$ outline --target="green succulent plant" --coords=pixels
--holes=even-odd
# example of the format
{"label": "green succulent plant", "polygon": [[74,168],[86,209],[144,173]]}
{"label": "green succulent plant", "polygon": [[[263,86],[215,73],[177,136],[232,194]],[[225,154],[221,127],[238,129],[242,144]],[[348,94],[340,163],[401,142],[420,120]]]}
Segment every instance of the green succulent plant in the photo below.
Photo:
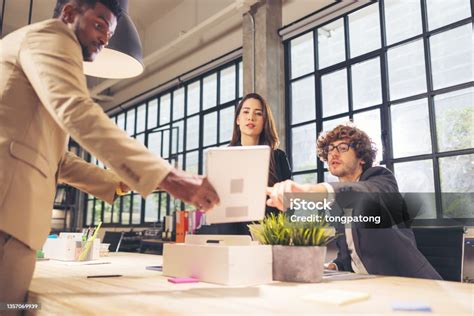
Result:
{"label": "green succulent plant", "polygon": [[277,215],[271,214],[258,223],[259,224],[248,225],[251,232],[255,239],[262,244],[273,245],[302,246],[326,246],[329,242],[335,238],[334,229],[325,222],[291,222],[284,213],[280,213]]}

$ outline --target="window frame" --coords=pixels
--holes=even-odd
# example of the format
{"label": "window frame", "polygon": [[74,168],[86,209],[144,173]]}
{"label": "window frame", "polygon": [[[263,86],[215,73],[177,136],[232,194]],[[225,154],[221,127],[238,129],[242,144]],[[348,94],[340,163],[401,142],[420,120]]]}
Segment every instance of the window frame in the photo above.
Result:
{"label": "window frame", "polygon": [[[130,136],[135,138],[139,135],[144,135],[144,142],[147,147],[150,133],[161,133],[162,143],[163,145],[163,131],[169,129],[168,154],[167,161],[171,163],[182,156],[182,164],[181,169],[186,170],[186,162],[188,154],[198,153],[198,173],[203,174],[203,154],[206,149],[229,144],[231,140],[220,140],[221,111],[231,107],[235,108],[242,98],[242,92],[239,87],[242,65],[242,56],[238,56],[215,67],[185,81],[178,80],[178,84],[169,87],[149,97],[145,100],[138,102],[127,108],[113,114],[111,118],[117,125],[119,116],[123,115],[124,123],[123,130],[127,131],[128,122],[127,118],[129,111],[134,111],[134,133]],[[114,222],[114,215],[117,210],[112,204],[111,222],[101,224],[105,227],[135,227],[154,226],[162,223],[163,215],[171,215],[174,210],[170,209],[174,199],[167,192],[155,192],[151,194],[158,194],[158,200],[157,221],[145,221],[146,200],[141,197],[140,223],[132,224],[133,200],[140,196],[136,193],[130,193],[120,198],[119,223]],[[220,75],[221,71],[230,67],[234,67],[235,73],[235,98],[220,105]],[[83,226],[97,225],[95,219],[96,203],[102,203],[100,219],[103,223],[104,217],[105,203],[94,197],[85,193],[83,213]],[[217,74],[216,95],[216,106],[203,110],[203,92],[204,78],[214,74]],[[216,112],[216,142],[203,147],[203,127],[204,116]],[[198,116],[200,127],[198,133],[198,147],[188,150],[187,145],[187,119]],[[199,111],[188,115],[188,86],[199,81]],[[183,87],[184,99],[184,115],[174,120],[174,93]],[[170,95],[170,121],[160,124],[160,110],[161,96]],[[172,155],[173,137],[172,129],[178,124],[182,124],[184,130],[178,132],[178,142],[183,142],[181,151],[177,143],[177,152]],[[137,134],[138,108],[145,104],[145,129]],[[156,117],[157,126],[149,127],[149,109],[153,101],[157,102]],[[123,199],[129,195],[131,200],[130,207],[128,214],[123,212],[124,203]],[[87,224],[89,201],[93,205],[91,217],[92,222]],[[189,209],[189,206],[180,200],[178,204],[180,209]],[[128,224],[122,224],[123,214],[129,216]],[[93,157],[97,166],[98,161],[87,152],[86,160],[90,162]],[[166,209],[162,209],[161,204],[166,203]],[[161,146],[161,153],[163,153],[163,146]]]}
{"label": "window frame", "polygon": [[[377,109],[380,111],[381,139],[383,150],[382,160],[380,164],[384,165],[393,172],[396,163],[430,159],[433,164],[433,178],[435,187],[436,205],[436,219],[416,219],[413,224],[422,226],[429,225],[452,225],[461,222],[465,225],[474,225],[474,218],[458,218],[452,219],[444,218],[442,213],[440,167],[439,158],[473,154],[474,148],[458,150],[439,152],[437,141],[434,98],[439,95],[474,87],[473,81],[433,90],[433,82],[430,55],[430,37],[473,22],[473,5],[471,1],[471,16],[429,31],[428,22],[426,0],[420,0],[422,30],[420,34],[387,45],[384,6],[384,0],[376,2],[371,2],[329,20],[320,25],[290,37],[284,40],[285,86],[285,128],[287,153],[291,165],[293,166],[292,132],[293,128],[316,123],[316,136],[320,134],[323,126],[323,122],[347,116],[351,121],[355,115]],[[432,148],[432,153],[398,158],[393,158],[392,130],[390,112],[391,106],[411,101],[420,100],[425,98],[428,100],[431,144]],[[412,42],[422,39],[424,50],[425,76],[427,88],[425,92],[394,100],[390,100],[388,80],[388,68],[387,53],[391,48]],[[350,53],[349,15],[370,5],[378,5],[378,10],[380,26],[381,48],[351,58]],[[380,63],[382,103],[355,110],[353,109],[352,68],[356,64],[379,57]],[[321,76],[343,69],[347,70],[348,111],[323,118]],[[343,18],[345,56],[345,60],[319,69],[318,58],[318,28],[319,28]],[[315,85],[315,107],[316,115],[314,119],[292,125],[292,108],[291,83],[314,75]],[[313,47],[314,67],[313,71],[291,79],[291,40],[312,32],[313,38]],[[293,172],[295,176],[316,174],[317,182],[324,182],[324,173],[328,171],[323,162],[316,157],[316,169],[311,169]]]}

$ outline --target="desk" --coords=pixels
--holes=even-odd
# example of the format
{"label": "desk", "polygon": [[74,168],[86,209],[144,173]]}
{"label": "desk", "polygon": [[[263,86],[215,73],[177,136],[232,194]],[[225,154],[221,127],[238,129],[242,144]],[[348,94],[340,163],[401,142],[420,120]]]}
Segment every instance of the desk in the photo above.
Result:
{"label": "desk", "polygon": [[[105,315],[287,315],[359,314],[364,315],[371,313],[378,315],[392,313],[400,316],[404,313],[391,311],[391,302],[424,302],[432,307],[434,313],[424,315],[442,314],[451,315],[474,315],[474,285],[453,282],[379,276],[368,279],[329,281],[313,284],[285,283],[276,282],[265,285],[242,287],[230,287],[205,283],[183,284],[171,284],[160,272],[145,270],[146,265],[161,265],[162,260],[161,256],[130,253],[112,253],[110,257],[100,258],[112,264],[72,266],[68,266],[61,262],[49,261],[38,261],[30,289],[30,303],[42,303],[42,309],[36,312],[40,315],[67,315],[72,314]],[[370,299],[360,302],[341,306],[326,304],[320,304],[301,298],[310,293],[328,289],[335,289],[359,291],[370,293]],[[124,277],[87,279],[87,275],[99,274],[122,274]],[[416,315],[412,312],[405,315]]]}

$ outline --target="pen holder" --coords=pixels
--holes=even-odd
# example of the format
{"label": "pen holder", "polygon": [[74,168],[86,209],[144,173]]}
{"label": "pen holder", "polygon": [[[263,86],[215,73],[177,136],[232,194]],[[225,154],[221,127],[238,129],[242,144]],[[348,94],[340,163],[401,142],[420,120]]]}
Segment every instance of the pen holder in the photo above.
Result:
{"label": "pen holder", "polygon": [[[47,240],[43,247],[43,251],[45,255],[45,258],[64,261],[78,261],[79,257],[83,250],[86,244],[86,242],[65,238],[60,238],[56,239],[47,239]],[[88,254],[85,260],[95,260],[99,259],[100,247],[100,239],[95,239],[92,243]]]}
{"label": "pen holder", "polygon": [[[100,239],[96,239],[92,241],[91,240],[91,245],[83,261],[97,260],[100,256]],[[76,246],[75,259],[73,260],[79,261],[82,253],[87,250],[87,245],[88,241],[76,241]]]}

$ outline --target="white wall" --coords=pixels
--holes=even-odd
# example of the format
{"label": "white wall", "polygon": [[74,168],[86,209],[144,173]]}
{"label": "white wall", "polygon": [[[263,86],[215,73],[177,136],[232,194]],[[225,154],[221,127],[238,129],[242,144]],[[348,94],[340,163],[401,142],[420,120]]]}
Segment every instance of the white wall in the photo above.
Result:
{"label": "white wall", "polygon": [[[188,41],[173,53],[166,56],[156,64],[146,69],[144,74],[137,79],[126,80],[113,87],[114,101],[102,104],[105,110],[124,102],[141,93],[156,87],[212,60],[242,46],[241,18],[237,16],[220,24],[212,31],[203,36]],[[203,21],[220,11],[233,2],[232,0],[199,0],[199,6],[195,6],[197,0],[192,1],[185,1],[149,27],[145,33],[144,48],[144,57],[166,45],[177,38],[182,31],[188,31]]]}
{"label": "white wall", "polygon": [[330,0],[283,0],[283,6],[282,19],[283,27],[306,16],[336,1]]}
{"label": "white wall", "polygon": [[144,38],[142,39],[144,43],[144,54],[145,56],[162,47],[178,37],[182,33],[188,31],[203,21],[232,3],[233,0],[188,0],[183,2],[161,18],[153,23],[146,29]]}

